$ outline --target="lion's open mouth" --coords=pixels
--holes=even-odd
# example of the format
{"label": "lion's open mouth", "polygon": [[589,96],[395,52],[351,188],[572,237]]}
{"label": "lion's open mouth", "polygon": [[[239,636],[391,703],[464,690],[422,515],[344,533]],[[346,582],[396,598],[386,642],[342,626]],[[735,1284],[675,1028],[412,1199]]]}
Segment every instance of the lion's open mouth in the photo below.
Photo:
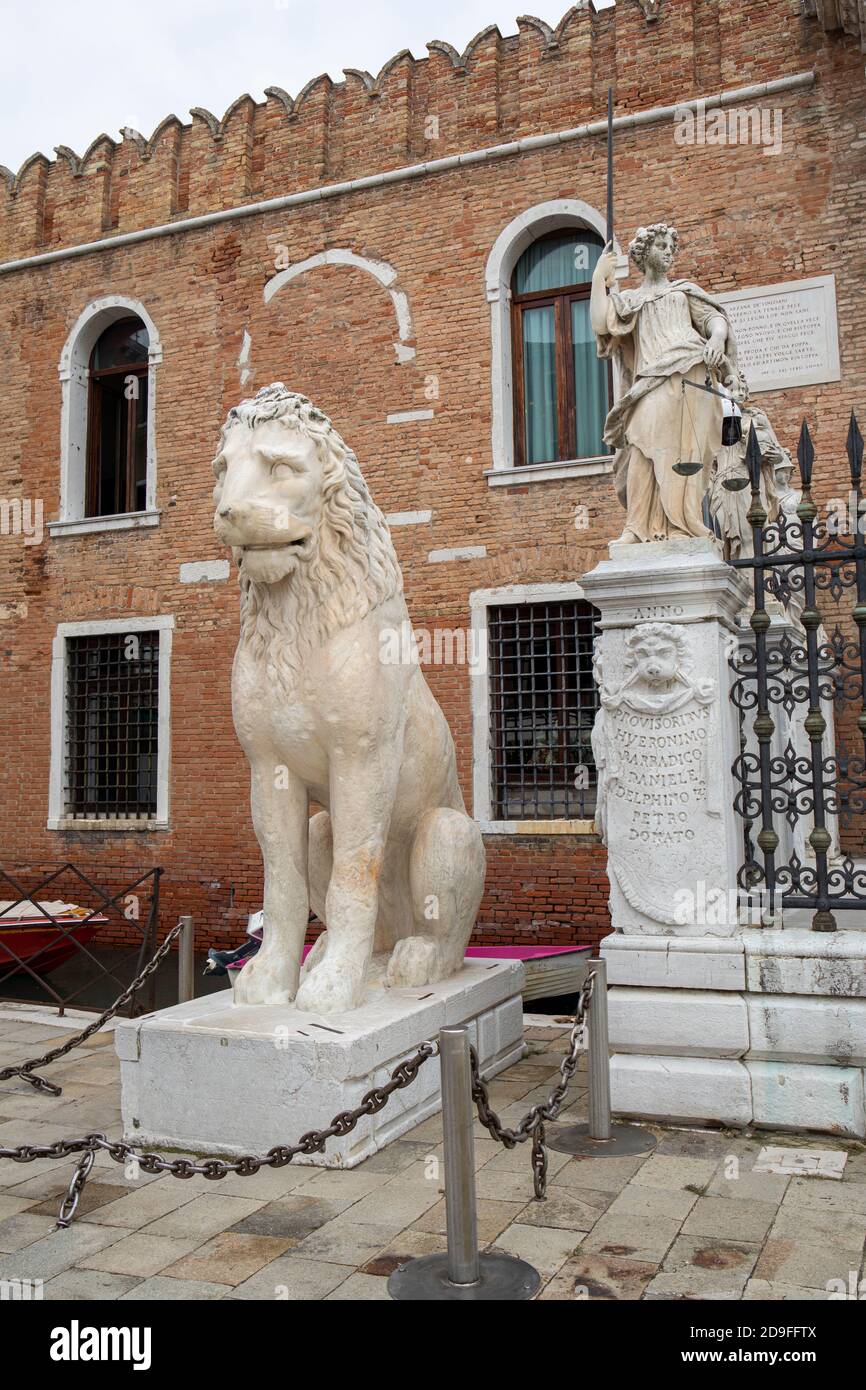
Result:
{"label": "lion's open mouth", "polygon": [[259,544],[247,544],[242,547],[244,552],[277,552],[287,549],[293,549],[297,551],[302,551],[310,548],[312,536],[307,536],[288,541],[277,541]]}

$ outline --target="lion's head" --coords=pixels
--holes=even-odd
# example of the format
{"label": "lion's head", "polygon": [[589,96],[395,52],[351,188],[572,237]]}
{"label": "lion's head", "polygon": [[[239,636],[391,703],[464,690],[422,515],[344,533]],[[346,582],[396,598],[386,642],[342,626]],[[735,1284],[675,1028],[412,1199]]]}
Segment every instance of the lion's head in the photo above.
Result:
{"label": "lion's head", "polygon": [[295,668],[298,646],[322,640],[402,590],[402,578],[385,520],[369,494],[355,456],[324,413],[302,395],[290,391],[281,383],[273,383],[229,411],[212,468],[216,477],[214,528],[219,539],[232,547],[239,569],[242,593],[242,636],[266,652],[276,639],[289,639],[281,660]]}
{"label": "lion's head", "polygon": [[657,622],[642,624],[629,634],[626,644],[625,672],[627,677],[644,681],[651,686],[664,685],[678,678],[689,669],[688,648],[685,633],[678,626]]}

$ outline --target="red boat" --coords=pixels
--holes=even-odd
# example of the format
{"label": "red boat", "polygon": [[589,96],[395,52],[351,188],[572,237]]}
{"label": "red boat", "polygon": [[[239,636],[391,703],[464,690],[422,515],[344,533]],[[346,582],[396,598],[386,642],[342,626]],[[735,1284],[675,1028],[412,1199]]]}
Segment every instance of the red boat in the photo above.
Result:
{"label": "red boat", "polygon": [[28,899],[20,902],[0,901],[0,980],[8,979],[21,970],[23,961],[38,974],[48,974],[72,957],[76,950],[76,942],[85,945],[93,939],[99,926],[109,921],[103,914],[91,914],[89,909],[60,901],[34,903]]}

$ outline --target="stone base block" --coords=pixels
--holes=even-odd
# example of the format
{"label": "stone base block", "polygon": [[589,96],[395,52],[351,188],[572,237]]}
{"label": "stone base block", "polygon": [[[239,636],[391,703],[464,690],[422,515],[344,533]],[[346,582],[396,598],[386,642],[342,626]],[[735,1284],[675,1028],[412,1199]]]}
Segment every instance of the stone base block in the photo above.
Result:
{"label": "stone base block", "polygon": [[866,973],[866,935],[854,931],[827,937],[797,928],[792,930],[743,930],[730,940],[607,937],[601,948],[608,965],[613,1107],[621,1114],[689,1123],[748,1124],[770,1129],[798,1129],[866,1137]]}
{"label": "stone base block", "polygon": [[622,1052],[704,1057],[739,1058],[747,1051],[749,1044],[748,1014],[745,1000],[741,994],[694,990],[648,989],[615,986],[609,992],[609,1032],[612,1046]]}
{"label": "stone base block", "polygon": [[614,1114],[676,1123],[715,1124],[735,1128],[747,1127],[752,1121],[751,1089],[747,1069],[738,1061],[710,1058],[618,1054],[611,1058],[611,1103]]}
{"label": "stone base block", "polygon": [[[115,1036],[121,1067],[124,1137],[138,1147],[213,1155],[263,1154],[278,1144],[293,1144],[307,1131],[326,1128],[336,1113],[357,1107],[364,1093],[387,1080],[393,1068],[446,1025],[468,1022],[485,1076],[496,1074],[523,1056],[522,997],[523,969],[519,962],[472,960],[453,979],[420,988],[387,990],[374,980],[361,1007],[349,1014],[318,1017],[293,1008],[235,1006],[230,989],[140,1018],[118,1021]],[[326,1167],[352,1168],[441,1108],[439,1059],[426,1062],[412,1085],[395,1093],[380,1114],[364,1118],[347,1137],[330,1140],[324,1153],[294,1160]]]}
{"label": "stone base block", "polygon": [[862,1138],[866,1135],[866,1120],[864,1116],[864,1073],[858,1068],[747,1060],[745,1064],[751,1080],[754,1124],[763,1128],[785,1130],[810,1129],[818,1131]]}

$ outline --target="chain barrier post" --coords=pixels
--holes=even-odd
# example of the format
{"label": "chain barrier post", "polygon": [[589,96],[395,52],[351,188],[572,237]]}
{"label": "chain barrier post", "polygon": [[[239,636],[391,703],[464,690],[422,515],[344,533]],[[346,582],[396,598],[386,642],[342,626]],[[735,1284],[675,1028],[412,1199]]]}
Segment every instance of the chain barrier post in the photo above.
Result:
{"label": "chain barrier post", "polygon": [[390,1276],[388,1286],[391,1297],[399,1301],[527,1301],[540,1289],[540,1275],[529,1263],[507,1254],[478,1251],[473,1119],[473,1102],[469,1031],[466,1025],[442,1029],[439,1034],[444,1138],[447,1253],[420,1257],[398,1267]]}
{"label": "chain barrier post", "polygon": [[178,918],[182,928],[178,945],[178,1003],[191,1002],[195,998],[194,975],[194,918],[188,914]]}
{"label": "chain barrier post", "polygon": [[589,1007],[588,1038],[588,1073],[589,1137],[594,1140],[608,1142],[611,1137],[611,1109],[606,961],[598,960],[592,964],[596,974],[595,985]]}
{"label": "chain barrier post", "polygon": [[608,1019],[606,962],[599,958],[591,961],[589,967],[594,976],[593,985],[587,1008],[588,1026],[589,1123],[566,1128],[552,1129],[546,1143],[551,1150],[572,1155],[606,1157],[636,1156],[650,1154],[656,1147],[656,1137],[634,1124],[611,1124],[610,1060]]}
{"label": "chain barrier post", "polygon": [[474,1174],[474,1144],[468,1031],[464,1028],[451,1028],[440,1031],[440,1055],[446,1184],[445,1198],[448,1257],[448,1278],[456,1285],[471,1285],[479,1282],[480,1272],[477,1239],[477,1208]]}

